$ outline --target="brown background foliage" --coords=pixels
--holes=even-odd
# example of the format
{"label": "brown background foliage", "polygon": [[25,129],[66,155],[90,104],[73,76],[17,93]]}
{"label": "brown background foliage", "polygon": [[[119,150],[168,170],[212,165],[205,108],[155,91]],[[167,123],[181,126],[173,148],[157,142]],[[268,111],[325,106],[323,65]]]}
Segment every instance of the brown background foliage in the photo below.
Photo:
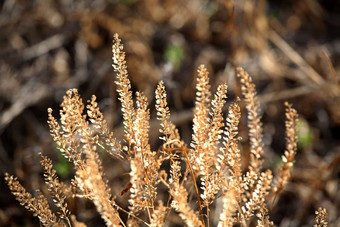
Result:
{"label": "brown background foliage", "polygon": [[[153,94],[158,80],[164,80],[171,112],[176,116],[175,124],[180,128],[182,137],[187,142],[191,141],[192,111],[195,94],[194,88],[195,72],[198,65],[205,64],[210,72],[213,91],[220,82],[228,82],[228,98],[232,98],[240,93],[234,74],[234,66],[242,66],[251,74],[255,81],[264,113],[264,140],[266,147],[265,164],[275,172],[284,149],[284,128],[283,99],[291,102],[298,111],[302,122],[299,148],[291,181],[282,194],[271,215],[274,222],[283,226],[301,226],[314,219],[314,212],[320,206],[325,207],[329,214],[328,220],[332,227],[340,224],[339,172],[340,150],[340,89],[335,74],[340,75],[340,4],[336,1],[301,0],[297,1],[231,1],[195,1],[123,0],[111,1],[105,0],[91,1],[49,0],[44,1],[6,0],[0,2],[0,169],[1,173],[0,226],[14,226],[18,225],[37,226],[38,221],[14,200],[7,186],[2,183],[5,171],[17,175],[28,191],[43,187],[38,153],[42,152],[52,158],[62,174],[62,179],[69,179],[72,173],[57,153],[48,131],[47,120],[47,108],[51,107],[57,112],[65,90],[76,87],[84,99],[89,99],[93,93],[97,96],[101,110],[118,137],[122,137],[120,105],[117,100],[111,63],[111,45],[113,33],[119,33],[125,46],[129,74],[134,90],[143,90],[151,103],[151,116],[155,118]],[[103,158],[105,171],[119,202],[127,199],[118,195],[128,181],[128,169],[111,158]],[[83,201],[68,201],[71,211],[90,226],[104,224],[91,203]],[[157,130],[151,130],[151,142],[157,149]],[[324,53],[328,55],[336,73],[332,72]],[[246,139],[246,127],[244,123],[240,133]]]}

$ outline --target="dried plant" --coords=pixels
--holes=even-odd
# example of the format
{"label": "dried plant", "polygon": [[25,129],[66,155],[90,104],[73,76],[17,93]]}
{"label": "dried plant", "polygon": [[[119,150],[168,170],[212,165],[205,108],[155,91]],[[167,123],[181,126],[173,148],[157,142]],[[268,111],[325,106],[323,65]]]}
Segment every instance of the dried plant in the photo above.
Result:
{"label": "dried plant", "polygon": [[[107,226],[134,226],[142,224],[149,226],[164,226],[171,211],[178,213],[186,226],[232,226],[236,224],[247,226],[256,222],[258,226],[273,226],[267,205],[270,198],[275,198],[288,182],[297,148],[296,126],[298,117],[296,110],[286,102],[286,137],[287,147],[282,158],[283,164],[274,180],[272,171],[263,169],[263,141],[260,105],[252,78],[241,68],[237,68],[237,75],[240,79],[242,91],[247,112],[250,144],[250,165],[242,167],[238,131],[241,116],[240,99],[238,98],[229,105],[226,121],[223,116],[223,108],[226,102],[227,92],[227,84],[219,85],[215,94],[211,93],[207,69],[202,64],[198,69],[196,101],[194,113],[192,142],[189,149],[181,139],[177,128],[170,120],[170,115],[164,83],[160,81],[155,92],[157,117],[161,126],[160,131],[162,144],[156,151],[152,151],[149,141],[150,113],[147,99],[142,92],[137,92],[134,100],[125,60],[125,53],[119,37],[115,34],[113,48],[113,67],[117,74],[117,89],[121,103],[125,133],[125,140],[120,143],[115,138],[98,107],[95,95],[88,102],[87,113],[84,113],[84,105],[76,89],[72,89],[67,92],[61,105],[60,122],[53,117],[52,110],[48,108],[48,122],[51,134],[59,150],[74,165],[75,175],[72,181],[73,190],[68,189],[57,177],[50,159],[42,155],[41,163],[45,172],[45,180],[52,195],[54,203],[59,210],[55,215],[51,210],[49,203],[39,191],[35,198],[23,188],[15,177],[6,174],[5,179],[10,189],[20,203],[35,214],[44,226],[66,225],[71,226],[86,226],[71,215],[66,203],[67,197],[71,196],[91,199]],[[115,158],[129,162],[130,166],[130,181],[121,194],[129,193],[128,210],[123,209],[115,201],[104,172],[98,152],[98,147],[106,151]],[[326,226],[327,211],[319,209],[315,221],[317,226]],[[168,190],[167,206],[158,195],[159,183],[163,183]],[[217,200],[221,200],[221,212],[217,221],[213,222],[209,214],[213,208],[216,212]],[[169,174],[159,168],[166,163],[170,163]],[[120,211],[128,214],[127,220],[121,220]]]}
{"label": "dried plant", "polygon": [[276,184],[273,188],[274,202],[276,197],[277,196],[279,192],[280,193],[288,181],[290,177],[290,170],[292,167],[294,162],[294,158],[297,150],[297,137],[296,133],[297,133],[296,129],[298,121],[298,115],[296,110],[292,108],[292,107],[289,103],[285,102],[286,110],[286,119],[287,119],[285,123],[286,129],[286,149],[283,156],[282,157],[282,161],[283,163],[279,171],[279,175],[278,175],[276,180]]}
{"label": "dried plant", "polygon": [[22,206],[23,206],[28,210],[34,213],[33,214],[33,215],[38,217],[40,222],[43,226],[49,226],[56,225],[56,226],[61,223],[57,222],[57,218],[55,214],[51,211],[48,201],[40,191],[36,190],[37,197],[33,197],[30,193],[26,191],[24,187],[20,184],[16,177],[10,175],[6,173],[5,177],[5,181],[6,181],[10,189]]}
{"label": "dried plant", "polygon": [[68,224],[66,225],[71,226],[71,221],[70,223],[69,216],[70,212],[67,207],[66,199],[67,195],[67,189],[63,182],[60,182],[56,174],[56,171],[53,169],[52,162],[49,158],[40,154],[42,159],[41,164],[44,168],[44,172],[45,181],[48,186],[49,191],[51,192],[53,197],[53,201],[60,211],[59,212],[59,217],[63,219]]}
{"label": "dried plant", "polygon": [[314,227],[327,227],[328,224],[327,219],[328,214],[327,213],[326,209],[324,208],[319,207],[317,211],[315,211],[316,216],[315,219],[315,223]]}

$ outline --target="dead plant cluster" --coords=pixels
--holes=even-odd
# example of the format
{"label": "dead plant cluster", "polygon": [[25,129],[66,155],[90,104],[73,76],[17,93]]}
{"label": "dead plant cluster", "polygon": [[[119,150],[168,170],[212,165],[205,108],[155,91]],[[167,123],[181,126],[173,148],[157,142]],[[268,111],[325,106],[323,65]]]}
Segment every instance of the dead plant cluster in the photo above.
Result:
{"label": "dead plant cluster", "polygon": [[[141,92],[137,92],[134,100],[125,59],[125,53],[119,37],[115,34],[113,46],[113,67],[117,74],[116,82],[123,118],[125,141],[117,141],[99,109],[95,96],[88,100],[84,114],[85,107],[77,89],[68,90],[61,105],[59,121],[53,115],[52,109],[48,109],[48,121],[50,133],[60,152],[73,164],[75,175],[70,184],[60,181],[48,157],[41,155],[45,181],[52,196],[55,208],[51,209],[47,197],[38,190],[35,197],[24,189],[16,177],[6,174],[5,179],[10,189],[20,204],[37,216],[42,226],[87,226],[72,215],[67,204],[68,197],[77,197],[91,200],[107,226],[157,226],[170,225],[168,218],[171,213],[178,215],[187,226],[231,226],[235,225],[248,226],[274,226],[269,213],[278,196],[289,180],[297,148],[297,128],[298,114],[291,104],[286,103],[286,149],[282,157],[282,165],[277,175],[273,174],[271,170],[263,168],[263,156],[264,150],[260,106],[252,78],[241,68],[235,69],[241,85],[243,99],[246,109],[249,134],[249,162],[247,166],[242,165],[241,151],[239,145],[241,139],[238,133],[240,120],[242,112],[240,106],[241,99],[237,98],[229,105],[226,118],[222,115],[227,96],[227,84],[219,85],[214,95],[210,91],[208,70],[202,65],[197,69],[196,99],[194,112],[192,141],[189,146],[181,139],[179,131],[171,121],[164,82],[160,81],[155,92],[157,117],[161,126],[160,132],[162,144],[157,150],[153,150],[149,144],[150,114],[147,97]],[[98,151],[105,150],[116,159],[128,161],[130,168],[130,181],[120,195],[129,196],[129,207],[125,210],[115,202],[116,195],[112,195]],[[320,207],[316,213],[315,226],[327,226],[327,211]],[[168,192],[166,199],[158,195],[159,187],[166,187]],[[127,217],[122,219],[122,213]]]}

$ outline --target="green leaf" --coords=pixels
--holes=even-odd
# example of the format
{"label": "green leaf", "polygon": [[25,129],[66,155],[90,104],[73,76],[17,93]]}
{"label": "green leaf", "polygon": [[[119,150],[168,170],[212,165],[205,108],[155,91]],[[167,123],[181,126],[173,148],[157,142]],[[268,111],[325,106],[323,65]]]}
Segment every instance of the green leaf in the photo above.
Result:
{"label": "green leaf", "polygon": [[303,148],[307,146],[309,146],[313,144],[315,139],[314,133],[312,131],[308,123],[304,118],[300,118],[297,126],[298,146],[298,147]]}
{"label": "green leaf", "polygon": [[58,175],[64,178],[68,176],[71,172],[72,170],[71,165],[68,161],[61,153],[59,150],[56,150],[57,158],[58,158],[58,162],[55,166],[55,169]]}
{"label": "green leaf", "polygon": [[168,45],[165,51],[165,57],[166,61],[172,64],[175,70],[178,70],[181,65],[181,61],[183,60],[184,53],[183,49],[179,46],[177,45],[171,44],[169,45]]}

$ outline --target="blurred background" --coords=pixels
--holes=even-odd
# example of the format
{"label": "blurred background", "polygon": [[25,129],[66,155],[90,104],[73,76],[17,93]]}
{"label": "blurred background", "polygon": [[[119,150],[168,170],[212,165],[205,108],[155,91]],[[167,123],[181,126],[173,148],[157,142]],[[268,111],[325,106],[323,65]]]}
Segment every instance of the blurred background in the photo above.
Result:
{"label": "blurred background", "polygon": [[[235,66],[242,66],[253,78],[257,88],[263,111],[265,154],[265,167],[277,172],[285,146],[284,131],[284,100],[290,101],[300,114],[298,152],[291,180],[270,212],[271,218],[277,226],[312,226],[317,208],[321,206],[328,210],[329,226],[340,226],[340,164],[340,88],[339,84],[340,66],[340,1],[328,0],[292,0],[284,1],[248,0],[184,1],[166,0],[87,0],[83,1],[63,0],[2,0],[0,4],[0,77],[0,226],[39,226],[38,219],[19,205],[2,180],[5,172],[16,175],[30,193],[39,188],[48,194],[43,182],[39,152],[51,157],[59,176],[67,182],[72,178],[72,168],[56,149],[50,136],[47,121],[47,107],[53,108],[54,116],[58,118],[59,106],[66,91],[71,88],[78,88],[84,102],[95,94],[102,112],[118,139],[123,139],[120,108],[115,89],[111,47],[113,33],[119,33],[126,52],[129,75],[134,91],[143,90],[150,101],[151,127],[150,143],[154,150],[159,146],[154,106],[154,91],[159,80],[163,80],[166,86],[171,113],[184,141],[191,143],[192,109],[194,105],[196,69],[202,63],[209,69],[213,92],[222,81],[228,83],[228,103],[241,94],[235,73]],[[114,160],[103,152],[104,166],[118,204],[125,208],[128,195],[118,196],[129,181],[128,163]],[[72,213],[89,226],[105,226],[91,202],[71,198],[68,202]],[[247,146],[247,130],[244,112],[240,132],[243,139],[242,146]],[[180,222],[176,216],[167,224],[174,226]]]}

